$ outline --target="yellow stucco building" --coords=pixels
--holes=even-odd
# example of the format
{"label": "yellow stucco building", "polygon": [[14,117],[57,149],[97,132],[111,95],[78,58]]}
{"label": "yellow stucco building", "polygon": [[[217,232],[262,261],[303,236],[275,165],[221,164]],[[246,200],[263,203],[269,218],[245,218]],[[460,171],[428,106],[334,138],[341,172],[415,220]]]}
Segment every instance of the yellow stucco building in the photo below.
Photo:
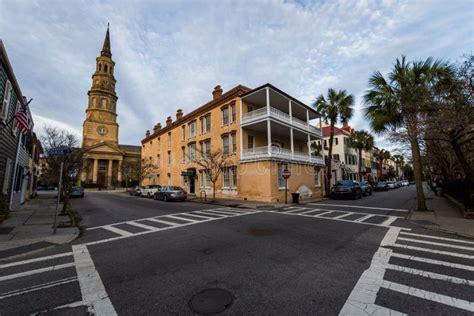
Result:
{"label": "yellow stucco building", "polygon": [[[96,58],[96,69],[92,76],[92,86],[88,93],[88,105],[86,111],[86,117],[83,124],[83,135],[82,146],[85,152],[85,161],[83,171],[81,175],[81,181],[88,186],[97,186],[100,188],[107,188],[125,185],[123,173],[127,173],[126,168],[139,168],[140,160],[140,146],[122,145],[118,143],[119,126],[117,122],[117,102],[118,98],[115,91],[115,87],[116,81],[114,75],[114,71],[115,63],[112,59],[112,55],[110,45],[110,40],[109,27],[106,34],[102,50],[100,56]],[[129,180],[139,180],[137,179],[126,179]]]}
{"label": "yellow stucco building", "polygon": [[[302,102],[269,84],[254,89],[239,85],[224,93],[220,86],[215,87],[212,100],[186,115],[181,110],[177,110],[176,119],[168,117],[164,126],[159,123],[155,125],[152,132],[147,131],[142,142],[142,165],[153,165],[151,174],[143,180],[142,184],[178,185],[183,187],[191,194],[212,193],[212,186],[205,170],[197,164],[195,160],[206,159],[212,151],[220,151],[228,157],[228,162],[217,183],[216,196],[220,197],[272,202],[283,202],[285,195],[285,183],[280,170],[287,168],[292,172],[288,182],[288,194],[298,191],[303,198],[322,196],[322,169],[324,165],[324,158],[311,150],[311,143],[322,139],[320,115]],[[314,120],[319,120],[318,124],[314,124]]]}

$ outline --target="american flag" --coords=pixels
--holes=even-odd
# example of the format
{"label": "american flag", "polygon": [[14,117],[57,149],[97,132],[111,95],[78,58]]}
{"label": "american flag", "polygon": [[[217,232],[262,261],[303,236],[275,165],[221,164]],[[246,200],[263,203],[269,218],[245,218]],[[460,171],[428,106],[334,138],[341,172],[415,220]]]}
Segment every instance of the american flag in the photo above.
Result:
{"label": "american flag", "polygon": [[26,111],[26,109],[21,109],[15,116],[16,126],[17,126],[21,134],[26,135],[29,131],[29,127],[30,127],[28,115]]}

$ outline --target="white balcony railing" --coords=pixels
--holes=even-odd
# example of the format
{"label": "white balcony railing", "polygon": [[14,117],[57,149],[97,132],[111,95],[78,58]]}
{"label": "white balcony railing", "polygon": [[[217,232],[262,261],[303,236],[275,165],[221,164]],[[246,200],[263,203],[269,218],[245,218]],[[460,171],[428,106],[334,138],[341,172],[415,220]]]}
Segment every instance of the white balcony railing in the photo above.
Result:
{"label": "white balcony railing", "polygon": [[317,156],[311,155],[311,156],[307,153],[296,151],[292,152],[291,150],[280,148],[273,147],[269,154],[267,146],[258,147],[249,149],[244,149],[242,155],[241,160],[263,160],[273,158],[277,158],[287,160],[291,160],[309,163],[310,162],[313,163],[324,164],[324,160],[321,156]]}
{"label": "white balcony railing", "polygon": [[[302,120],[295,117],[290,117],[289,114],[277,109],[273,107],[270,107],[270,116],[290,125],[292,125],[301,129],[309,131],[316,134],[321,135],[321,130],[313,126]],[[253,111],[242,114],[242,124],[249,123],[256,121],[263,118],[268,117],[267,108],[263,107]]]}

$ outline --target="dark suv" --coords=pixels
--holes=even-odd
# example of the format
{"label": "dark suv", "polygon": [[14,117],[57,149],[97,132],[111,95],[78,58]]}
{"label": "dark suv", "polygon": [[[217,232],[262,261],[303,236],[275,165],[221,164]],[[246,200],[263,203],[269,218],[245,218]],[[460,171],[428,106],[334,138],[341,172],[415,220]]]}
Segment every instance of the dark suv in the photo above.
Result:
{"label": "dark suv", "polygon": [[362,191],[360,186],[358,182],[357,181],[349,180],[340,180],[332,187],[331,194],[331,198],[336,199],[334,198],[343,197],[350,197],[354,199],[361,198],[362,196]]}

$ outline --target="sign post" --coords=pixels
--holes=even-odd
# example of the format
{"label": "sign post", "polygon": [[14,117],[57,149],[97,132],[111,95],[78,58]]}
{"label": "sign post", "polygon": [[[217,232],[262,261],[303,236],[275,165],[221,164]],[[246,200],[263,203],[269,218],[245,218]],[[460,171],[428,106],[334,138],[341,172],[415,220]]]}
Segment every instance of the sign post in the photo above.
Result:
{"label": "sign post", "polygon": [[[58,187],[58,193],[56,206],[55,213],[53,229],[53,234],[56,234],[57,228],[57,222],[58,212],[61,194],[62,186],[62,182],[64,165],[64,161],[61,161],[60,167],[60,171]],[[53,148],[48,150],[48,154],[50,155],[63,156],[71,153],[71,148],[67,147],[62,147],[64,148]]]}
{"label": "sign post", "polygon": [[289,169],[286,168],[282,170],[281,174],[282,176],[285,180],[285,204],[287,204],[287,195],[288,187],[287,183],[288,179],[291,175],[291,173]]}

